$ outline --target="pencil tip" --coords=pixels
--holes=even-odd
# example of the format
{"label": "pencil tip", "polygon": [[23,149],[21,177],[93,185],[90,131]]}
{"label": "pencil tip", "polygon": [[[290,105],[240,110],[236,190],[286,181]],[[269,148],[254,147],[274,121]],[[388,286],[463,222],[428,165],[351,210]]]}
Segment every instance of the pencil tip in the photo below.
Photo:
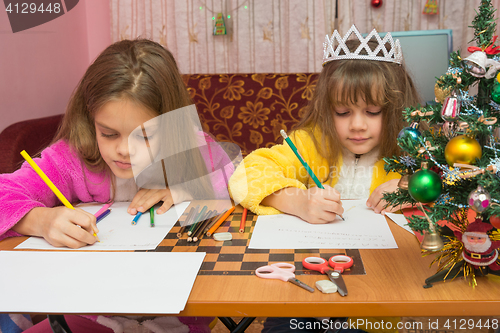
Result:
{"label": "pencil tip", "polygon": [[283,130],[284,129],[280,130],[280,133],[283,137],[284,138],[286,139],[288,137],[285,131]]}

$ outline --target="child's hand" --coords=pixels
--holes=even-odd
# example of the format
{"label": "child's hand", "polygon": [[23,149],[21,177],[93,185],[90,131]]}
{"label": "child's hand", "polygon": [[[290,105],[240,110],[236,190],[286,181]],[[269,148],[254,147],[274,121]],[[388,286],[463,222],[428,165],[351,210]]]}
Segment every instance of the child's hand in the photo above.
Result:
{"label": "child's hand", "polygon": [[299,216],[306,221],[312,224],[323,224],[331,222],[336,219],[338,215],[342,215],[344,211],[340,198],[340,193],[332,187],[325,185],[323,189],[316,187],[303,191],[301,198],[299,200],[299,205],[297,205],[301,212],[299,212]]}
{"label": "child's hand", "polygon": [[34,236],[41,236],[52,245],[58,247],[66,246],[75,249],[86,245],[95,243],[96,237],[92,235],[98,232],[95,215],[78,208],[70,209],[62,206],[53,208],[41,207],[34,208],[19,221],[12,229],[22,234]]}
{"label": "child's hand", "polygon": [[400,206],[389,206],[385,208],[384,207],[388,203],[382,199],[384,193],[389,192],[387,193],[395,192],[398,188],[399,179],[393,179],[382,184],[375,189],[367,200],[366,205],[374,210],[375,213],[384,215],[387,212],[394,212],[399,210],[405,208],[411,207],[411,204],[404,205]]}
{"label": "child's hand", "polygon": [[190,200],[192,198],[185,193],[181,191],[176,191],[173,199],[172,194],[169,188],[165,189],[140,189],[135,196],[132,201],[127,210],[129,214],[134,215],[139,211],[143,213],[162,200],[163,202],[162,206],[157,210],[157,214],[162,214],[169,210],[174,203],[178,203],[186,200]]}
{"label": "child's hand", "polygon": [[336,219],[337,215],[342,215],[344,210],[340,201],[340,195],[338,191],[329,186],[325,185],[325,190],[315,187],[305,190],[293,187],[284,188],[273,193],[262,200],[261,205],[274,207],[283,212],[297,216],[310,223],[315,224],[323,224],[328,223]]}

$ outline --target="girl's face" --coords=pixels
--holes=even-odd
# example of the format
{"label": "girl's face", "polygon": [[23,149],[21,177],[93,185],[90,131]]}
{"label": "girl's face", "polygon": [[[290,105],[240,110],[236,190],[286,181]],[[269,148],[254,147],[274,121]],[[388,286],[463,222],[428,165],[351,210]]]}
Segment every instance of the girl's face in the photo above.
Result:
{"label": "girl's face", "polygon": [[138,167],[132,163],[131,158],[135,161],[143,161],[150,163],[150,156],[151,152],[150,145],[157,146],[150,140],[158,129],[147,125],[153,123],[151,122],[144,124],[156,116],[154,112],[147,108],[139,104],[126,99],[108,101],[96,114],[95,119],[95,124],[97,140],[100,153],[106,163],[116,177],[127,179],[134,177],[133,167],[136,173]]}
{"label": "girl's face", "polygon": [[346,148],[354,154],[364,154],[369,152],[374,148],[379,145],[381,139],[382,123],[382,114],[380,106],[368,105],[362,98],[358,98],[357,104],[350,104],[343,106],[334,107],[334,116],[335,128],[342,146]]}

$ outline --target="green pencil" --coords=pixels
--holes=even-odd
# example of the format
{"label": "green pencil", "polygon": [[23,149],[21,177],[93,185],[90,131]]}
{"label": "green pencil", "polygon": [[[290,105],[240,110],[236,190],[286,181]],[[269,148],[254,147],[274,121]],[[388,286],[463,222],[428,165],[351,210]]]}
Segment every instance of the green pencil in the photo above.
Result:
{"label": "green pencil", "polygon": [[[281,130],[280,133],[289,146],[295,154],[303,166],[306,170],[317,186],[318,188],[323,189],[324,189],[324,187],[318,179],[312,170],[307,163],[302,157],[293,143],[284,130]],[[345,219],[340,215],[339,215],[342,219],[343,220]]]}
{"label": "green pencil", "polygon": [[308,173],[315,183],[319,188],[324,189],[323,185],[321,183],[316,176],[305,160],[302,157],[293,143],[284,130],[281,130],[280,133],[288,144],[297,157]]}
{"label": "green pencil", "polygon": [[197,225],[202,219],[204,217],[206,210],[207,212],[208,207],[205,205],[200,212],[196,217],[194,220],[194,222],[191,226],[187,233],[189,235],[187,236],[191,236],[193,233]]}
{"label": "green pencil", "polygon": [[151,227],[155,227],[154,218],[154,208],[153,205],[150,209],[150,221]]}

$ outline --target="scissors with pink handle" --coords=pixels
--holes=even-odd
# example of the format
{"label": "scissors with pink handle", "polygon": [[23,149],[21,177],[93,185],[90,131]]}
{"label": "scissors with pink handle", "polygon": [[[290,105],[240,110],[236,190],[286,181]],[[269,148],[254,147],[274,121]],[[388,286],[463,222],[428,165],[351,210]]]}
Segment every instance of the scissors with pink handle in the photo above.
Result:
{"label": "scissors with pink handle", "polygon": [[308,257],[303,260],[303,266],[308,269],[317,271],[328,276],[330,280],[337,285],[338,291],[341,296],[347,296],[347,289],[343,280],[341,273],[343,273],[344,269],[350,268],[353,264],[353,260],[351,257],[343,255],[335,255],[330,258],[327,263],[325,259],[318,257]]}
{"label": "scissors with pink handle", "polygon": [[314,289],[310,287],[306,284],[302,282],[295,278],[294,270],[295,272],[295,266],[291,264],[287,263],[276,263],[270,265],[264,266],[257,268],[255,272],[258,277],[272,279],[279,279],[286,282],[290,282],[311,292],[314,292]]}

